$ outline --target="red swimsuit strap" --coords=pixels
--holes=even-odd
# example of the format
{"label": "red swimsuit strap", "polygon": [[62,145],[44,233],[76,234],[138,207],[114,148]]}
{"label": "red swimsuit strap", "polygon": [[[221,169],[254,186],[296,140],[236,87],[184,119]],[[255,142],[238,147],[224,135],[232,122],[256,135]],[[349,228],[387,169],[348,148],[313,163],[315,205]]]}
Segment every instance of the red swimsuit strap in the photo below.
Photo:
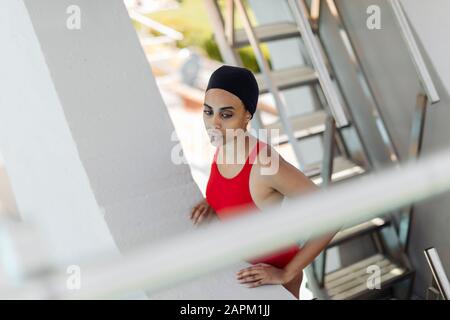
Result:
{"label": "red swimsuit strap", "polygon": [[[258,141],[254,148],[252,150],[248,158],[247,159],[246,163],[249,162],[247,163],[253,164],[258,153],[265,145],[267,145],[266,143],[258,139]],[[219,149],[219,147],[217,147],[215,152],[214,155],[213,162],[216,162],[217,160],[218,153]]]}
{"label": "red swimsuit strap", "polygon": [[258,154],[260,150],[262,150],[265,145],[267,145],[266,143],[260,140],[258,140],[258,142],[256,146],[253,149],[249,156],[248,161],[249,164],[253,164],[255,161],[255,159]]}

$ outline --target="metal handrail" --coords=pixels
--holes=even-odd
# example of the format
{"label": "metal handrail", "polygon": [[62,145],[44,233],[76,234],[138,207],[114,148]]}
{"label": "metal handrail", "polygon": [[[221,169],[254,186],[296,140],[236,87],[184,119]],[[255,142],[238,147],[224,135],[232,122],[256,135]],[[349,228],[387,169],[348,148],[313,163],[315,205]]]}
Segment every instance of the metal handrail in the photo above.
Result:
{"label": "metal handrail", "polygon": [[226,17],[225,26],[226,30],[225,31],[229,45],[234,47],[235,41],[235,25],[234,21],[235,19],[234,0],[227,0],[226,5],[226,12],[225,19]]}
{"label": "metal handrail", "polygon": [[440,293],[445,300],[450,300],[450,283],[448,279],[445,271],[439,256],[435,248],[431,247],[432,248],[425,249],[424,252],[427,261],[432,273],[434,280],[438,287]]}
{"label": "metal handrail", "polygon": [[[324,147],[324,151],[322,163],[321,175],[322,181],[321,188],[324,189],[328,188],[332,181],[333,165],[334,155],[334,151],[335,145],[334,136],[336,132],[336,126],[334,118],[330,115],[327,115],[326,122],[326,127],[324,133],[323,139]],[[315,275],[318,281],[319,286],[322,288],[325,282],[326,263],[327,253],[327,248],[325,248],[315,259],[312,264]]]}
{"label": "metal handrail", "polygon": [[309,54],[312,63],[316,72],[330,110],[334,117],[338,126],[340,127],[349,124],[343,107],[340,101],[336,90],[332,82],[320,49],[311,28],[308,17],[308,11],[303,1],[304,0],[288,0],[295,20]]}
{"label": "metal handrail", "polygon": [[[327,0],[326,3],[329,11],[335,20],[336,25],[338,29],[337,31],[341,39],[343,47],[345,48],[351,63],[356,73],[356,79],[360,86],[360,88],[370,106],[370,113],[372,114],[373,120],[383,142],[384,147],[392,162],[399,162],[399,157],[398,152],[393,142],[392,136],[386,126],[386,122],[382,115],[381,110],[374,91],[368,80],[367,73],[364,71],[363,66],[357,54],[356,46],[354,44],[349,34],[348,29],[344,22],[342,14],[335,2],[337,0]],[[365,154],[369,153],[373,156],[366,159],[371,167],[374,164],[371,158],[376,159],[378,157],[374,156],[373,149],[370,153],[363,135],[359,135],[364,153]],[[356,118],[354,125],[358,128],[358,122]],[[339,78],[337,73],[335,78]]]}
{"label": "metal handrail", "polygon": [[431,104],[439,102],[440,98],[425,62],[423,57],[418,47],[418,46],[399,0],[388,0],[392,8],[401,32],[403,38],[406,43],[410,56],[413,61],[418,75],[421,83],[429,99]]}
{"label": "metal handrail", "polygon": [[274,81],[270,67],[262,52],[259,40],[256,35],[255,31],[251,24],[249,16],[243,4],[242,0],[234,0],[237,9],[242,19],[244,29],[247,35],[249,41],[253,49],[259,66],[266,82],[266,84],[272,94],[279,113],[279,117],[281,121],[297,160],[299,168],[302,172],[305,168],[305,163],[297,140],[294,133],[293,127],[289,121],[286,107],[279,90]]}

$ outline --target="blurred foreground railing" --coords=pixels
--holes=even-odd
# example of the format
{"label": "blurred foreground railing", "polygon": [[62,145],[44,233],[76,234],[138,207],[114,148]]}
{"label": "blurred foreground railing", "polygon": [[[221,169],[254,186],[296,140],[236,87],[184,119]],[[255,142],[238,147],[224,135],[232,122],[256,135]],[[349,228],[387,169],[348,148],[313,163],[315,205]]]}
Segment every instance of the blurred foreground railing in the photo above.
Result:
{"label": "blurred foreground railing", "polygon": [[66,286],[67,274],[63,272],[29,281],[14,289],[0,286],[0,298],[31,298],[44,299],[48,298],[75,299],[115,297],[128,292],[144,289],[148,292],[154,292],[226,267],[246,259],[265,254],[296,242],[340,228],[344,225],[360,223],[382,215],[392,210],[450,190],[450,149],[414,162],[407,162],[403,167],[387,169],[375,175],[368,176],[307,195],[287,201],[284,207],[262,213],[245,215],[232,221],[206,226],[176,237],[163,243],[156,243],[120,258],[82,267],[82,278],[80,290],[68,290]]}

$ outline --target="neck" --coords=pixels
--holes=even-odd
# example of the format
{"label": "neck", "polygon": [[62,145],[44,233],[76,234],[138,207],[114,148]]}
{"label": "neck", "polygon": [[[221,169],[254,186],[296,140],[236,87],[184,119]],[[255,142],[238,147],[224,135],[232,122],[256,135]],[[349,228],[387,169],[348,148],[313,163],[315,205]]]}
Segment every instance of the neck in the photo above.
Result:
{"label": "neck", "polygon": [[221,150],[225,163],[231,164],[232,163],[236,164],[240,164],[244,163],[250,151],[250,139],[249,135],[247,131],[232,137],[228,140],[222,145],[222,150]]}

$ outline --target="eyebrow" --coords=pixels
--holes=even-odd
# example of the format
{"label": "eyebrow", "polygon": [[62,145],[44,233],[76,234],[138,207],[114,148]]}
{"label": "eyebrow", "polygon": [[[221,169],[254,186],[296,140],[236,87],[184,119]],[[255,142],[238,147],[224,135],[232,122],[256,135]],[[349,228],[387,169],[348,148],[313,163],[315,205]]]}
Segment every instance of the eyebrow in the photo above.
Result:
{"label": "eyebrow", "polygon": [[[226,107],[222,107],[218,110],[223,111],[221,110],[236,109],[232,106],[224,106]],[[205,103],[204,102],[204,106],[208,107],[212,109],[213,109],[211,106]]]}

